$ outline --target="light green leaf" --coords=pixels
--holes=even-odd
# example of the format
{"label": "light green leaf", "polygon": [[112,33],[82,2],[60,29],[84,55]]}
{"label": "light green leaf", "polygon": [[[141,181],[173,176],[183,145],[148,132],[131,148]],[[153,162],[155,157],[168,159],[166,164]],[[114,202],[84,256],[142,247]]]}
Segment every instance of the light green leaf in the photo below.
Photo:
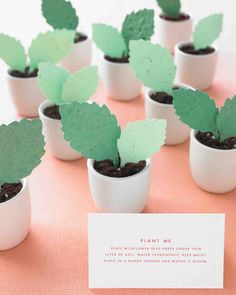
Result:
{"label": "light green leaf", "polygon": [[61,98],[62,94],[63,85],[69,75],[70,74],[63,69],[53,64],[49,63],[40,63],[39,66],[38,78],[38,82],[40,89],[45,96],[52,102],[58,105],[59,104],[63,103],[62,96]]}
{"label": "light green leaf", "polygon": [[14,122],[9,125],[4,125],[0,126],[0,155],[1,153],[0,162],[0,184],[7,183],[14,183],[31,174],[33,169],[41,163],[41,157],[45,154],[44,147],[44,138],[42,134],[42,124],[40,120],[30,120],[24,119],[19,122]]}
{"label": "light green leaf", "polygon": [[167,94],[172,94],[173,83],[176,73],[176,69],[173,58],[168,49],[164,48],[157,44],[155,45],[148,41],[141,40],[137,41],[130,41],[130,64],[137,78],[143,82],[145,86],[149,87],[153,90],[159,92],[163,91],[169,93]]}
{"label": "light green leaf", "polygon": [[103,51],[104,54],[110,57],[115,58],[120,58],[124,56],[127,56],[128,51],[126,43],[121,33],[115,28],[114,27],[103,24],[94,24],[93,27],[93,40],[98,48]]}
{"label": "light green leaf", "polygon": [[75,10],[70,1],[60,0],[42,0],[42,12],[48,24],[52,26],[55,29],[61,29],[76,30],[78,26],[79,20]]}
{"label": "light green leaf", "polygon": [[122,34],[126,41],[127,45],[129,45],[129,41],[132,40],[137,40],[141,39],[146,40],[150,40],[150,39],[154,32],[154,11],[149,9],[145,9],[137,12],[132,12],[131,14],[127,15],[124,22],[122,26]]}
{"label": "light green leaf", "polygon": [[207,93],[181,88],[173,91],[174,102],[173,100],[175,110],[177,115],[179,116],[181,121],[186,124],[191,128],[201,132],[212,132],[216,136],[218,135],[218,131],[216,122],[218,114],[218,110],[215,104],[214,100],[210,99]]}
{"label": "light green leaf", "polygon": [[10,68],[11,69],[16,70],[22,72],[24,72],[25,66],[26,68],[27,59],[26,55],[25,50],[20,41],[16,40],[16,39],[4,34],[0,34],[0,58],[4,60],[4,61]]}
{"label": "light green leaf", "polygon": [[166,15],[170,17],[176,18],[178,17],[180,13],[181,5],[180,0],[156,0],[157,2],[157,3],[165,15]]}
{"label": "light green leaf", "polygon": [[207,17],[201,20],[200,20],[193,33],[193,41],[195,49],[202,49],[206,48],[212,44],[219,36],[222,30],[223,22],[223,15],[221,14],[214,14],[212,15]]}
{"label": "light green leaf", "polygon": [[97,66],[92,66],[85,68],[69,76],[65,82],[63,86],[62,93],[62,100],[65,102],[71,102],[75,101],[80,102],[86,102],[95,92],[97,88],[99,80],[98,75],[98,71]]}
{"label": "light green leaf", "polygon": [[124,131],[122,131],[120,139],[118,141],[118,149],[121,160],[121,165],[123,166],[127,163],[137,163],[142,160],[145,160],[150,157],[155,153],[159,151],[161,146],[164,144],[166,133],[166,120],[148,119],[147,120],[134,122],[128,124]]}
{"label": "light green leaf", "polygon": [[228,138],[236,136],[236,97],[235,95],[232,99],[228,99],[226,100],[224,105],[220,110],[219,116],[217,118],[217,123],[220,135],[220,140],[223,141]]}
{"label": "light green leaf", "polygon": [[69,142],[72,148],[78,151],[84,156],[98,161],[108,159],[112,160],[116,165],[118,161],[117,140],[120,136],[120,128],[118,125],[116,117],[110,113],[109,109],[104,105],[101,107],[95,103],[92,104],[75,102],[71,104],[64,104],[60,106],[60,112],[62,119],[62,131],[63,129],[65,139]]}
{"label": "light green leaf", "polygon": [[70,31],[63,29],[65,30],[56,30],[51,32],[41,33],[33,40],[29,50],[30,66],[32,70],[38,68],[38,64],[41,62],[48,62],[57,63],[70,53],[73,45],[75,35],[74,31]]}

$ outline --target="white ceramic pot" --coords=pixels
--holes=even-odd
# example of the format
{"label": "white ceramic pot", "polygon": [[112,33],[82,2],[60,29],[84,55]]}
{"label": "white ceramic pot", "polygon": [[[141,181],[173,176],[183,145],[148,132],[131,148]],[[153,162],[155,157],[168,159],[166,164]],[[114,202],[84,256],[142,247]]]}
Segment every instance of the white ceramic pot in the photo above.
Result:
{"label": "white ceramic pot", "polygon": [[40,105],[45,99],[39,88],[37,81],[37,77],[29,78],[20,78],[14,77],[9,74],[7,74],[7,79],[10,93],[12,100],[17,112],[20,116],[30,118],[34,118],[39,116],[38,111],[38,109]]}
{"label": "white ceramic pot", "polygon": [[92,54],[92,40],[88,37],[86,40],[75,43],[72,50],[69,55],[60,62],[60,65],[67,70],[72,73],[81,70],[82,68],[87,67],[91,64]]}
{"label": "white ceramic pot", "polygon": [[72,148],[68,142],[64,139],[64,135],[62,129],[62,125],[60,120],[52,119],[44,115],[44,110],[48,107],[53,105],[54,104],[48,101],[45,101],[40,105],[39,110],[39,115],[43,125],[43,133],[45,137],[46,142],[53,156],[61,160],[74,160],[82,158],[81,154],[73,149]]}
{"label": "white ceramic pot", "polygon": [[142,86],[141,82],[137,79],[131,68],[129,63],[118,63],[109,61],[102,57],[101,68],[101,73],[105,88],[109,96],[117,100],[124,101],[128,101],[132,100],[136,98],[140,95]]}
{"label": "white ceramic pot", "polygon": [[143,211],[147,202],[149,192],[151,173],[151,164],[149,158],[147,161],[146,167],[139,173],[129,177],[119,178],[114,178],[105,176],[97,172],[94,168],[94,160],[88,159],[87,163],[88,169],[89,180],[90,188],[93,200],[97,209],[102,212],[107,213],[139,213]]}
{"label": "white ceramic pot", "polygon": [[[173,104],[165,104],[157,102],[150,98],[152,91],[148,88],[145,93],[145,106],[146,118],[149,119],[153,118],[160,119],[165,119],[167,122],[166,136],[165,145],[175,145],[180,144],[186,141],[189,137],[190,133],[190,129],[187,125],[182,122],[176,114]],[[189,86],[184,84],[175,84],[174,87],[179,87],[183,88],[194,89]]]}
{"label": "white ceramic pot", "polygon": [[198,55],[188,54],[180,50],[181,47],[189,43],[178,43],[175,48],[175,60],[177,71],[176,80],[179,82],[188,84],[194,87],[195,89],[204,90],[210,87],[214,78],[214,76],[217,64],[218,51],[215,47],[215,51],[211,53],[203,55]]}
{"label": "white ceramic pot", "polygon": [[208,147],[199,142],[196,138],[196,131],[192,129],[191,133],[190,148],[190,165],[193,178],[196,184],[202,189],[212,193],[224,193],[229,192],[236,188],[236,149],[230,150],[221,150]]}
{"label": "white ceramic pot", "polygon": [[185,41],[189,41],[191,40],[192,30],[193,21],[191,17],[189,19],[178,21],[174,21],[163,19],[159,14],[157,21],[157,42],[163,46],[167,48],[168,48],[171,53],[174,53],[175,45],[181,42]]}
{"label": "white ceramic pot", "polygon": [[0,229],[0,250],[7,250],[15,247],[23,241],[26,237],[28,233],[30,228],[31,218],[31,205],[30,196],[28,188],[28,184],[26,179],[23,179],[22,182],[23,187],[21,191],[16,196],[9,200],[3,203],[0,203],[0,218],[1,222]]}

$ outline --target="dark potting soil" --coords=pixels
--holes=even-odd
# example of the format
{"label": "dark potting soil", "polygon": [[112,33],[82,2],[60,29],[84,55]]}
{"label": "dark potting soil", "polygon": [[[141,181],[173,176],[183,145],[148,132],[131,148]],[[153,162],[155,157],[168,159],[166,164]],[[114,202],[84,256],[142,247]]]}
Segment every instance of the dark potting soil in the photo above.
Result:
{"label": "dark potting soil", "polygon": [[129,63],[129,57],[116,58],[108,57],[110,56],[105,56],[105,59],[108,61],[116,63]]}
{"label": "dark potting soil", "polygon": [[50,106],[44,109],[44,115],[52,119],[59,120],[61,120],[61,116],[59,110],[59,106],[57,105],[53,105],[51,106]]}
{"label": "dark potting soil", "polygon": [[180,50],[184,52],[185,53],[195,55],[205,55],[213,53],[216,50],[212,47],[208,47],[204,49],[202,49],[196,50],[193,45],[185,45],[181,47],[180,46]]}
{"label": "dark potting soil", "polygon": [[190,19],[190,16],[186,14],[182,13],[180,13],[178,17],[174,18],[176,17],[171,17],[164,14],[160,14],[160,17],[163,19],[171,21],[182,21]]}
{"label": "dark potting soil", "polygon": [[30,72],[30,68],[28,67],[26,67],[24,71],[25,72],[21,72],[16,70],[8,70],[9,75],[10,75],[17,78],[30,78],[37,77],[38,73],[38,69],[34,69],[36,70]]}
{"label": "dark potting soil", "polygon": [[75,39],[74,37],[74,42],[75,44],[86,40],[88,39],[87,35],[84,34],[80,32],[76,32]]}
{"label": "dark potting soil", "polygon": [[198,132],[196,135],[197,140],[202,143],[202,144],[215,149],[226,150],[236,149],[236,137],[232,137],[227,139],[222,142],[221,142],[217,139],[214,138],[212,133],[208,132],[204,133],[202,132]]}
{"label": "dark potting soil", "polygon": [[99,173],[106,176],[115,178],[119,178],[126,177],[134,175],[138,173],[144,169],[146,165],[146,161],[141,161],[138,163],[126,163],[124,167],[120,167],[116,168],[111,160],[104,160],[102,161],[95,161],[94,165],[94,169]]}
{"label": "dark potting soil", "polygon": [[0,195],[0,203],[6,202],[7,201],[11,199],[17,195],[22,189],[22,187],[23,187],[21,182],[17,183],[10,184],[6,183],[1,186]]}
{"label": "dark potting soil", "polygon": [[[165,92],[153,92],[152,94],[151,92],[150,98],[155,101],[160,103],[167,104],[173,104],[173,96],[170,95]],[[179,87],[174,87],[173,90],[179,89]]]}

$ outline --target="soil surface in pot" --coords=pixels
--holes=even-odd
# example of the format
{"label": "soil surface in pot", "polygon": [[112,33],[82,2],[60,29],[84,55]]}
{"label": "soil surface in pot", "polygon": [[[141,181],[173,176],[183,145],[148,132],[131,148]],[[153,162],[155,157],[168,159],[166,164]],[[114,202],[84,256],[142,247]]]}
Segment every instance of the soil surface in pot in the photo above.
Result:
{"label": "soil surface in pot", "polygon": [[216,51],[215,50],[213,47],[208,47],[204,49],[202,49],[196,50],[193,45],[189,44],[191,45],[182,45],[184,46],[180,47],[180,50],[184,52],[185,53],[193,55],[205,55],[210,54]]}
{"label": "soil surface in pot", "polygon": [[125,163],[127,164],[123,167],[120,167],[116,168],[111,160],[104,160],[102,161],[95,161],[94,164],[94,169],[99,173],[106,176],[115,178],[119,178],[131,176],[136,174],[143,170],[146,166],[146,161],[141,161],[138,163]]}
{"label": "soil surface in pot", "polygon": [[14,197],[21,191],[23,186],[21,182],[17,183],[10,184],[6,183],[1,186],[0,195],[0,203],[6,202]]}
{"label": "soil surface in pot", "polygon": [[76,32],[75,39],[74,37],[74,42],[75,44],[86,40],[88,39],[87,35],[84,34],[80,32]]}
{"label": "soil surface in pot", "polygon": [[190,19],[190,16],[186,14],[182,13],[180,13],[178,17],[175,18],[175,17],[168,16],[164,14],[161,14],[160,17],[165,20],[172,21],[177,21],[175,22],[180,21],[182,21]]}
{"label": "soil surface in pot", "polygon": [[20,78],[32,78],[37,77],[38,73],[38,69],[33,70],[35,71],[30,71],[30,68],[28,67],[26,67],[24,71],[25,72],[21,72],[16,70],[11,70],[13,69],[8,70],[8,74],[13,77]]}
{"label": "soil surface in pot", "polygon": [[227,139],[222,142],[221,142],[217,139],[215,139],[212,133],[208,132],[204,133],[202,132],[198,132],[196,135],[197,140],[203,144],[204,145],[215,149],[226,150],[236,149],[236,137],[232,137]]}
{"label": "soil surface in pot", "polygon": [[61,120],[61,116],[59,110],[59,106],[57,105],[51,105],[53,106],[46,107],[43,112],[45,116],[49,117],[49,118],[57,120]]}
{"label": "soil surface in pot", "polygon": [[[173,104],[173,96],[168,94],[169,93],[163,92],[153,92],[152,94],[151,92],[150,98],[155,101],[159,103],[166,104]],[[174,87],[173,90],[175,90],[179,89],[179,87]]]}
{"label": "soil surface in pot", "polygon": [[129,57],[116,58],[108,57],[110,56],[105,56],[105,59],[108,61],[115,63],[129,63]]}

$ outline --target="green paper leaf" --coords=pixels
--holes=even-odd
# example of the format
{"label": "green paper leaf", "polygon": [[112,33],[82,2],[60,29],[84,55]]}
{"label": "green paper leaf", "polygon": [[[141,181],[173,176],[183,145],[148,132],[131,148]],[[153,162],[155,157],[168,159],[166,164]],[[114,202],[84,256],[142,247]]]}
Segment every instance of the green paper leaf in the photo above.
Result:
{"label": "green paper leaf", "polygon": [[124,22],[122,26],[122,34],[126,41],[127,45],[129,45],[129,41],[132,40],[137,40],[141,39],[146,40],[150,40],[151,37],[154,33],[154,11],[149,9],[145,9],[137,12],[132,12],[131,14],[127,15]]}
{"label": "green paper leaf", "polygon": [[118,161],[117,140],[120,136],[120,128],[118,125],[116,117],[110,113],[109,109],[104,105],[100,106],[95,103],[92,104],[75,102],[71,104],[64,104],[60,106],[60,112],[62,119],[61,121],[65,139],[69,142],[73,149],[77,150],[84,156],[98,161],[108,159],[113,160],[117,165]]}
{"label": "green paper leaf", "polygon": [[142,160],[145,160],[150,157],[155,153],[159,151],[161,146],[164,144],[166,133],[166,120],[148,119],[147,120],[134,122],[128,124],[124,131],[122,131],[120,139],[118,141],[118,149],[121,160],[121,165],[123,166],[127,163],[137,163]]}
{"label": "green paper leaf", "polygon": [[44,147],[44,138],[42,134],[42,124],[39,119],[31,120],[24,119],[19,122],[14,122],[9,125],[4,125],[0,126],[0,155],[1,153],[0,162],[0,184],[7,183],[14,183],[31,174],[33,169],[41,163],[41,157],[45,154]]}
{"label": "green paper leaf", "polygon": [[48,62],[57,63],[70,53],[73,45],[75,33],[73,31],[63,30],[56,30],[51,32],[41,33],[37,36],[37,38],[33,40],[29,50],[30,66],[32,70],[38,68],[38,64],[41,62]]}
{"label": "green paper leaf", "polygon": [[55,29],[61,29],[76,30],[78,26],[79,20],[78,16],[77,16],[75,8],[72,5],[70,1],[60,0],[42,0],[42,12],[48,24],[52,26]]}
{"label": "green paper leaf", "polygon": [[156,0],[157,2],[157,3],[165,15],[166,15],[170,17],[176,18],[178,17],[180,13],[181,5],[180,0]]}
{"label": "green paper leaf", "polygon": [[159,92],[163,91],[171,94],[172,92],[174,77],[175,79],[176,69],[173,58],[168,49],[164,48],[157,44],[155,45],[148,41],[141,40],[137,41],[130,41],[130,64],[137,78],[143,82],[145,86],[149,87],[153,90]]}
{"label": "green paper leaf", "polygon": [[116,58],[120,58],[124,56],[127,56],[128,51],[126,43],[121,33],[115,28],[114,27],[103,24],[94,24],[93,27],[93,40],[98,48],[103,51],[104,54],[110,57]]}
{"label": "green paper leaf", "polygon": [[25,50],[20,41],[16,40],[16,39],[4,34],[0,34],[0,58],[4,60],[4,61],[11,69],[23,72],[26,66],[27,60]]}
{"label": "green paper leaf", "polygon": [[201,20],[200,20],[193,33],[193,40],[194,46],[197,50],[206,48],[212,44],[219,36],[222,30],[223,22],[223,15],[221,14],[214,14],[212,15],[207,17]]}
{"label": "green paper leaf", "polygon": [[39,66],[38,79],[38,83],[41,91],[49,100],[57,105],[63,103],[62,96],[62,91],[64,82],[65,82],[69,75],[70,74],[63,69],[53,64],[49,63],[40,63]]}
{"label": "green paper leaf", "polygon": [[236,97],[235,95],[232,99],[228,99],[226,100],[224,105],[220,110],[219,116],[217,118],[217,123],[220,135],[220,140],[223,141],[228,138],[236,136]]}
{"label": "green paper leaf", "polygon": [[216,122],[218,114],[218,110],[215,104],[214,100],[210,99],[207,93],[181,88],[182,89],[174,90],[173,93],[174,101],[173,101],[176,114],[180,117],[181,121],[188,125],[191,128],[201,132],[212,132],[217,137],[218,131]]}
{"label": "green paper leaf", "polygon": [[71,102],[75,101],[80,102],[86,102],[95,92],[97,88],[99,80],[98,75],[98,70],[97,66],[92,66],[85,68],[69,76],[65,82],[63,86],[62,93],[62,100],[65,102]]}

